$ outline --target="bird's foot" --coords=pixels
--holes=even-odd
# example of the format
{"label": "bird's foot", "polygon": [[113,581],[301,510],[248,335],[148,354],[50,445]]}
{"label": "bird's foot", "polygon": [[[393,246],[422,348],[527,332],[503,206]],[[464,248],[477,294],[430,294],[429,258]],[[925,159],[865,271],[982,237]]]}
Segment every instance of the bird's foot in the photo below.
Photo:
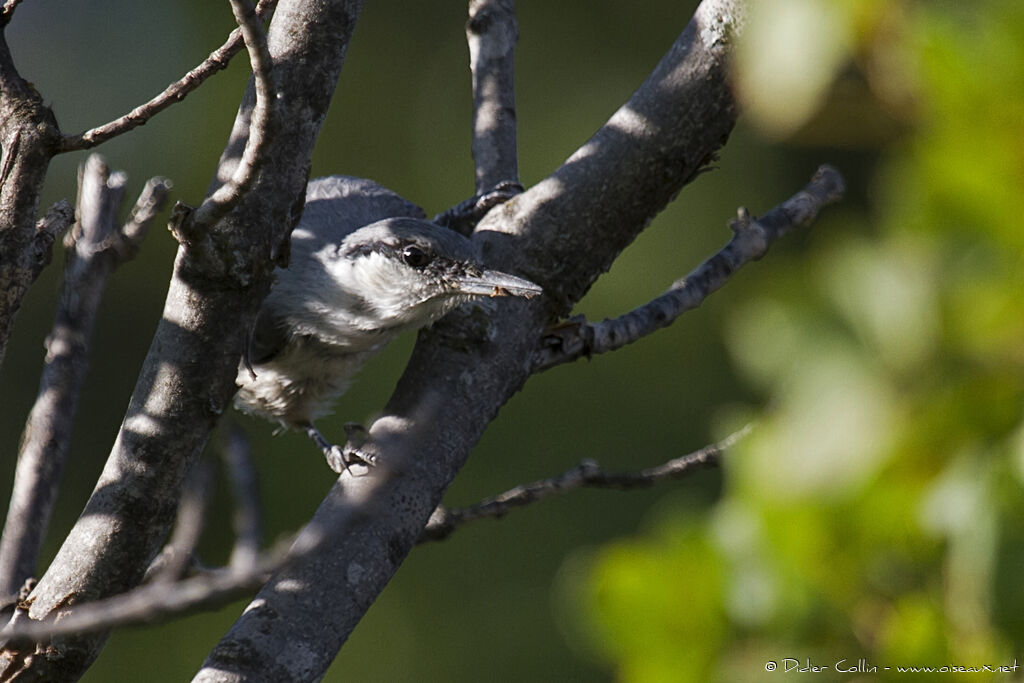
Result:
{"label": "bird's foot", "polygon": [[[329,467],[339,475],[345,472],[353,476],[358,476],[356,472],[351,469],[351,465],[361,465],[365,467],[372,467],[377,459],[375,450],[369,441],[365,429],[360,426],[350,423],[345,425],[346,434],[350,440],[342,447],[331,443],[312,425],[306,426],[306,433],[317,445],[323,453]],[[352,436],[357,430],[355,428],[361,431],[364,436],[363,440],[353,445]]]}
{"label": "bird's foot", "polygon": [[347,440],[345,446],[341,450],[347,464],[359,463],[369,467],[374,466],[378,460],[379,450],[370,438],[368,431],[361,424],[350,422],[344,425]]}
{"label": "bird's foot", "polygon": [[482,218],[494,207],[507,201],[524,191],[523,186],[515,181],[503,181],[486,191],[476,195],[439,214],[432,219],[434,223],[448,227],[464,235],[469,235]]}

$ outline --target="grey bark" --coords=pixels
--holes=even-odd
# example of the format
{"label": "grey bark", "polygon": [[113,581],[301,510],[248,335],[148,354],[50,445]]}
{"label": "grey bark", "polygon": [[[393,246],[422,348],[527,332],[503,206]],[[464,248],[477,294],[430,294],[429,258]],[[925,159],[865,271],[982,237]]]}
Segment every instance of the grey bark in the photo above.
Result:
{"label": "grey bark", "polygon": [[514,47],[518,37],[518,28],[514,11],[514,0],[471,0],[469,9],[470,17],[466,26],[467,41],[469,46],[474,106],[472,150],[476,168],[475,172],[476,192],[480,196],[503,182],[518,182],[516,119],[514,88]]}
{"label": "grey bark", "polygon": [[507,302],[483,316],[476,310],[462,310],[421,334],[411,360],[382,416],[369,430],[382,455],[380,464],[364,477],[341,476],[296,544],[298,549],[315,546],[273,577],[207,659],[195,681],[306,681],[321,678],[348,635],[404,559],[481,434],[503,404],[529,377],[538,340],[549,322],[567,312],[611,262],[724,143],[734,123],[737,110],[725,76],[732,35],[741,22],[741,3],[735,0],[706,0],[656,69],[630,99],[578,152],[546,179],[487,215],[473,237],[483,245],[488,265],[524,275],[545,288],[546,296],[534,302]]}
{"label": "grey bark", "polygon": [[[50,618],[74,604],[122,592],[137,584],[173,523],[183,477],[193,465],[234,392],[237,364],[260,301],[268,291],[275,260],[300,214],[313,146],[328,108],[361,4],[360,0],[288,0],[280,4],[269,29],[268,43],[279,88],[276,105],[289,125],[278,130],[264,151],[262,172],[232,211],[199,240],[179,248],[163,314],[123,423],[103,473],[83,513],[29,599],[29,616],[34,619]],[[16,680],[76,680],[99,652],[107,634],[103,633],[58,638],[32,655],[0,659],[0,674],[17,676]]]}
{"label": "grey bark", "polygon": [[68,234],[64,284],[54,326],[46,341],[47,351],[37,399],[29,416],[21,444],[12,495],[0,545],[0,596],[16,595],[28,577],[34,573],[37,557],[48,523],[71,439],[71,430],[79,395],[88,368],[88,351],[96,316],[108,276],[119,263],[134,254],[155,211],[166,196],[167,184],[160,180],[150,181],[124,231],[118,228],[117,215],[128,179],[122,173],[112,174],[102,159],[94,154],[80,170],[77,208],[79,217],[74,230]]}
{"label": "grey bark", "polygon": [[43,105],[42,98],[32,85],[20,77],[14,66],[2,29],[7,17],[0,24],[0,273],[0,364],[3,359],[15,317],[25,293],[42,269],[50,261],[54,238],[71,223],[51,225],[56,231],[37,229],[39,195],[50,160],[60,144],[60,134],[51,111]]}

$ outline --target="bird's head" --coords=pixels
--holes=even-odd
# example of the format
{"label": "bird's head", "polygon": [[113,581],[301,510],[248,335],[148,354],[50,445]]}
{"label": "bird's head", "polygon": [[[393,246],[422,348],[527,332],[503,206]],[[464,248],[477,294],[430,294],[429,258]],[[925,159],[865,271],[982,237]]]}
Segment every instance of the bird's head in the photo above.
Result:
{"label": "bird's head", "polygon": [[317,252],[316,258],[330,277],[324,280],[325,289],[318,297],[330,310],[339,330],[350,327],[367,332],[382,332],[422,326],[433,322],[458,305],[473,297],[515,296],[530,297],[541,294],[541,288],[524,279],[482,267],[474,244],[460,234],[428,222],[412,218],[389,218],[358,229],[349,234],[338,244],[326,245]]}

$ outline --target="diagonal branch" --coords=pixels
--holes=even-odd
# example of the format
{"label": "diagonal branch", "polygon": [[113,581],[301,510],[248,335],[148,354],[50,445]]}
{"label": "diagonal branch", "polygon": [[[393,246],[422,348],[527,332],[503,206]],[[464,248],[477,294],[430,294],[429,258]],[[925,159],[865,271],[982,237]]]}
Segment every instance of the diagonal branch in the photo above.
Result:
{"label": "diagonal branch", "polygon": [[130,220],[119,230],[116,223],[118,209],[123,198],[127,179],[123,173],[112,173],[101,157],[93,154],[79,170],[78,222],[66,238],[67,256],[64,285],[53,328],[47,340],[47,354],[37,400],[30,413],[21,444],[13,489],[0,547],[0,596],[15,594],[27,578],[33,574],[50,517],[70,445],[72,424],[88,365],[89,346],[96,317],[108,277],[115,268],[134,253],[154,215],[166,198],[168,183],[162,179],[151,179],[142,194]]}
{"label": "diagonal branch", "polygon": [[[176,103],[184,100],[186,96],[203,84],[209,77],[226,68],[233,56],[245,46],[241,29],[237,28],[230,33],[226,42],[210,54],[205,60],[185,74],[182,78],[170,84],[160,94],[122,116],[105,124],[98,126],[79,134],[63,136],[59,152],[68,152],[92,148],[128,131],[143,125],[156,115]],[[277,3],[277,0],[260,0],[255,12],[261,19],[266,17]]]}
{"label": "diagonal branch", "polygon": [[823,164],[817,171],[807,186],[795,195],[777,206],[760,219],[753,218],[742,207],[730,225],[734,233],[732,239],[718,252],[685,277],[675,282],[670,289],[650,302],[614,319],[591,324],[581,317],[568,320],[549,331],[534,359],[538,372],[563,363],[618,349],[671,324],[682,314],[699,306],[705,298],[723,286],[737,270],[751,261],[760,259],[774,242],[792,229],[810,225],[823,207],[839,200],[845,191],[843,179],[835,168]]}
{"label": "diagonal branch", "polygon": [[167,543],[148,568],[143,583],[173,583],[188,573],[196,562],[195,551],[206,525],[213,485],[213,469],[208,461],[200,460],[190,474],[185,484],[179,505],[175,526]]}
{"label": "diagonal branch", "polygon": [[419,538],[419,542],[443,540],[463,524],[480,519],[504,517],[509,511],[579,488],[613,488],[623,490],[648,487],[665,480],[682,478],[704,468],[717,466],[721,456],[751,431],[753,425],[749,424],[722,440],[685,455],[637,472],[611,473],[603,471],[595,460],[586,459],[575,467],[553,477],[521,485],[468,507],[453,509],[440,506],[434,512]]}

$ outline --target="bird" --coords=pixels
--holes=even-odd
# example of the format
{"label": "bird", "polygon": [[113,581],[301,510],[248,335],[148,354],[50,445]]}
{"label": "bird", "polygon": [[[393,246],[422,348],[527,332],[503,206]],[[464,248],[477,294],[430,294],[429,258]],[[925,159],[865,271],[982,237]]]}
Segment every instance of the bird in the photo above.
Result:
{"label": "bird", "polygon": [[473,298],[511,296],[530,298],[542,294],[542,288],[525,279],[483,267],[476,245],[456,231],[428,221],[420,208],[372,180],[334,174],[308,182],[304,212],[291,235],[289,267],[275,269],[275,281],[257,314],[246,353],[239,363],[235,404],[240,410],[306,433],[323,453],[330,467],[340,474],[356,461],[372,466],[375,455],[357,446],[342,448],[329,442],[313,424],[328,413],[364,363],[399,334],[429,325]]}

